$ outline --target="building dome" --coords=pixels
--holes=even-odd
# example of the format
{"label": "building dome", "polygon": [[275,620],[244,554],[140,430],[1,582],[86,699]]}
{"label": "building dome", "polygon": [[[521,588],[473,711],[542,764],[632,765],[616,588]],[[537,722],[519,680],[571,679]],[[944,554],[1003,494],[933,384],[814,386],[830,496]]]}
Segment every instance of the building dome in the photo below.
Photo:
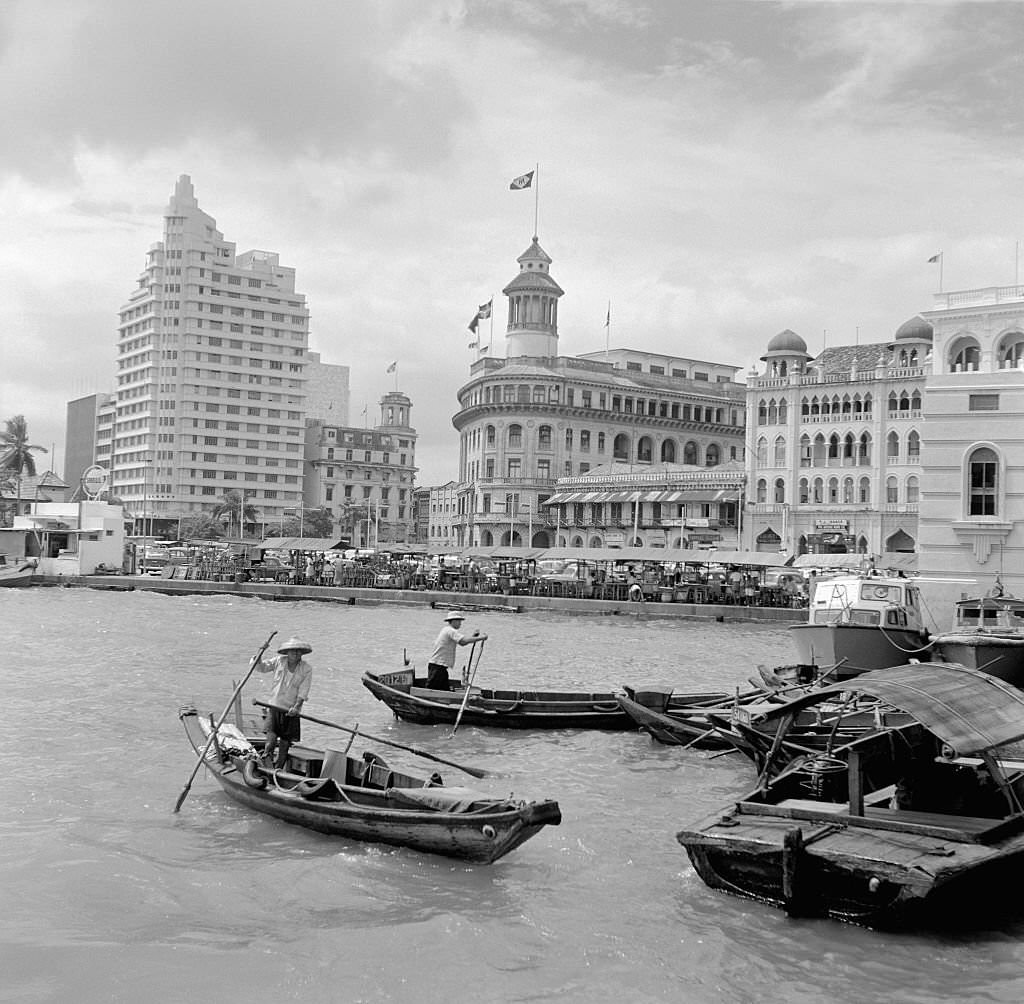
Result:
{"label": "building dome", "polygon": [[933,327],[931,323],[919,316],[915,316],[903,323],[895,332],[894,340],[925,340],[929,342],[933,340]]}
{"label": "building dome", "polygon": [[790,329],[786,329],[773,337],[768,344],[765,355],[759,358],[763,361],[767,361],[769,357],[798,355],[806,360],[810,358],[806,344],[802,337]]}
{"label": "building dome", "polygon": [[767,352],[792,352],[806,354],[807,350],[806,342],[800,336],[790,329],[785,329],[772,338],[767,347]]}

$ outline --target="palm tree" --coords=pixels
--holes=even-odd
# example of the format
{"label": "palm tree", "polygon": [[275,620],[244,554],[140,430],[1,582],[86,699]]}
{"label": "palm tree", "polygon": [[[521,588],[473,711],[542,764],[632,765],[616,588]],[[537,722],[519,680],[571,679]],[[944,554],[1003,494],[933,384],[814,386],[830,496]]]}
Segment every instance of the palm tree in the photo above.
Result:
{"label": "palm tree", "polygon": [[217,504],[212,513],[214,519],[219,519],[225,515],[229,517],[229,526],[237,523],[239,530],[239,538],[244,537],[243,524],[246,522],[253,523],[259,520],[258,511],[252,505],[245,503],[243,493],[237,490],[230,490],[225,493],[220,503]]}
{"label": "palm tree", "polygon": [[6,420],[6,430],[0,433],[0,470],[14,472],[16,479],[15,513],[17,511],[20,498],[21,477],[24,472],[31,477],[36,475],[36,464],[32,452],[48,453],[45,447],[28,443],[27,423],[23,415],[18,415]]}
{"label": "palm tree", "polygon": [[208,513],[201,513],[183,520],[181,527],[181,535],[183,539],[215,539],[223,536],[223,525]]}

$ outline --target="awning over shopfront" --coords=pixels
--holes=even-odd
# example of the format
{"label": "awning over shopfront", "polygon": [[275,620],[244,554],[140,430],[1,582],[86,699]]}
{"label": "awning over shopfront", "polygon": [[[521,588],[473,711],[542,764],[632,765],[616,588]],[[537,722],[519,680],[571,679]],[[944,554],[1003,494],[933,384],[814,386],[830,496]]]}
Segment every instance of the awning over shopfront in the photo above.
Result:
{"label": "awning over shopfront", "polygon": [[259,550],[317,551],[318,552],[350,547],[349,540],[342,538],[277,537],[279,538],[266,538],[259,543]]}
{"label": "awning over shopfront", "polygon": [[558,492],[542,504],[547,505],[628,502],[689,503],[715,503],[738,499],[738,490],[726,489],[709,490],[693,489],[674,489],[668,490],[600,491],[580,492]]}

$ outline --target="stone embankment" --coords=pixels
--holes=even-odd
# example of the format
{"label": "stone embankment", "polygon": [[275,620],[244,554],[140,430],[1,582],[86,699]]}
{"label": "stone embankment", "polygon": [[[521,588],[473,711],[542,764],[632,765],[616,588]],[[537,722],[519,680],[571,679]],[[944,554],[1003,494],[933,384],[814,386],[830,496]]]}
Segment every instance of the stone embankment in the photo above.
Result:
{"label": "stone embankment", "polygon": [[112,576],[92,575],[77,577],[36,577],[36,584],[43,585],[127,591],[142,590],[171,595],[223,594],[277,601],[309,600],[354,605],[358,604],[424,606],[440,609],[457,608],[469,611],[488,611],[510,613],[553,611],[582,615],[749,622],[799,623],[806,620],[806,611],[792,608],[672,602],[636,602],[488,593],[295,585],[278,583],[164,579],[147,576]]}

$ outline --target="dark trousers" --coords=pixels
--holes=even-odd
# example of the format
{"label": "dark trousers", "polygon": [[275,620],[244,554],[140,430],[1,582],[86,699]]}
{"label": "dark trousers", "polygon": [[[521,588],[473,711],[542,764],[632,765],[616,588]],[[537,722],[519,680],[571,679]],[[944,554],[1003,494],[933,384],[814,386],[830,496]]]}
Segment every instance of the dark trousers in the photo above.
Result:
{"label": "dark trousers", "polygon": [[427,669],[427,688],[447,691],[451,690],[448,667],[434,663],[429,663]]}

